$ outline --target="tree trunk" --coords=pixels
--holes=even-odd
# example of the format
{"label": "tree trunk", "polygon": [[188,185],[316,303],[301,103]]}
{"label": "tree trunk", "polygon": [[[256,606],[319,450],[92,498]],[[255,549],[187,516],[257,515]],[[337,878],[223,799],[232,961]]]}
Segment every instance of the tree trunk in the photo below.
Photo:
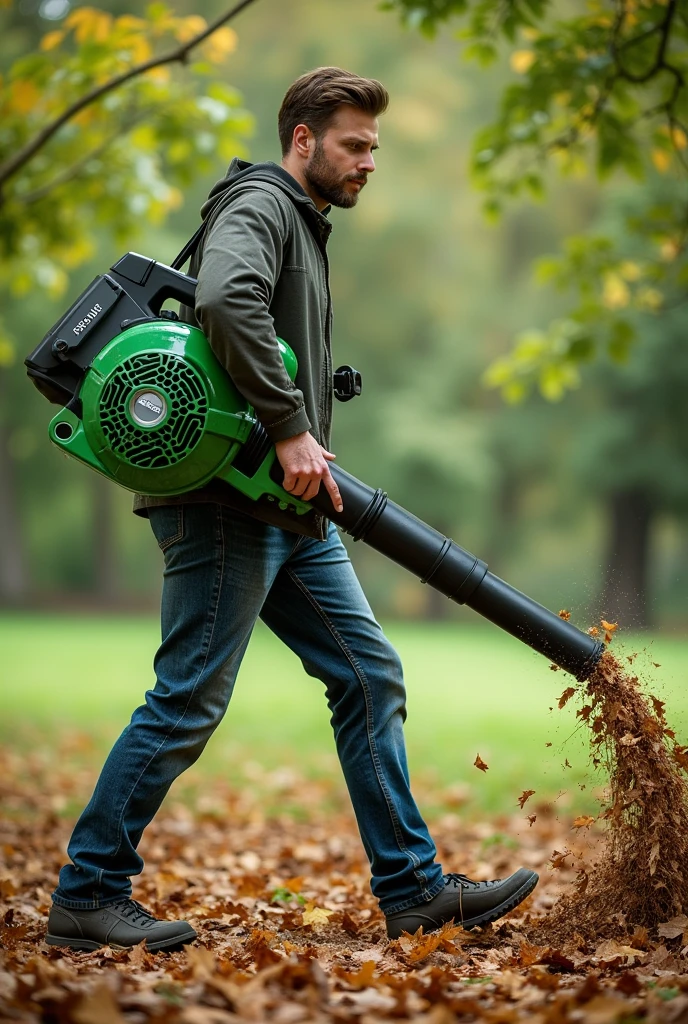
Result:
{"label": "tree trunk", "polygon": [[28,597],[29,581],[24,550],[15,466],[9,450],[9,425],[1,411],[8,409],[5,396],[8,380],[7,371],[0,370],[0,604],[15,604],[24,602]]}
{"label": "tree trunk", "polygon": [[109,606],[117,600],[119,585],[115,547],[113,503],[112,498],[113,484],[99,474],[93,473],[91,479],[93,502],[94,585],[96,595],[100,602]]}
{"label": "tree trunk", "polygon": [[650,495],[643,489],[631,489],[612,493],[608,499],[608,535],[605,577],[602,598],[602,615],[610,621],[617,621],[624,627],[630,629],[645,629],[652,625],[648,605],[648,583],[650,559],[651,532],[655,509]]}

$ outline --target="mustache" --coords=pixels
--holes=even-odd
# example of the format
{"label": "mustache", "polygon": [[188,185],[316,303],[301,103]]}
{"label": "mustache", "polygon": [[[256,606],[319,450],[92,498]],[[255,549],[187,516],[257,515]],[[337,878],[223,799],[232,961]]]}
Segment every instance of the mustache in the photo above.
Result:
{"label": "mustache", "polygon": [[361,184],[364,185],[367,183],[367,176],[351,176],[346,180],[350,180]]}

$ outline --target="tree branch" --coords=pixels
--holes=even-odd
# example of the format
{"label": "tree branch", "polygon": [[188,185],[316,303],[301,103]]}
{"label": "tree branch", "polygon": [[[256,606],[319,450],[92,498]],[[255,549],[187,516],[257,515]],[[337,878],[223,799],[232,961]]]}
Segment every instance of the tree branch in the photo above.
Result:
{"label": "tree branch", "polygon": [[132,67],[90,91],[78,99],[53,121],[47,125],[31,140],[0,167],[0,187],[32,158],[60,128],[82,110],[126,82],[143,74],[152,69],[176,62],[185,63],[191,51],[221,27],[256,0],[241,0],[233,8],[210,23],[204,31],[168,53],[148,60]]}
{"label": "tree branch", "polygon": [[[616,64],[617,74],[626,80],[635,84],[643,84],[648,81],[661,70],[668,70],[682,79],[681,71],[672,66],[667,64],[665,59],[668,46],[673,18],[676,12],[677,0],[669,0],[665,17],[661,24],[651,31],[660,31],[660,40],[658,50],[654,62],[650,68],[641,74],[635,74],[624,68],[619,59],[619,51],[616,46],[616,34],[613,35],[612,44],[612,54]],[[626,43],[624,49],[630,44]]]}

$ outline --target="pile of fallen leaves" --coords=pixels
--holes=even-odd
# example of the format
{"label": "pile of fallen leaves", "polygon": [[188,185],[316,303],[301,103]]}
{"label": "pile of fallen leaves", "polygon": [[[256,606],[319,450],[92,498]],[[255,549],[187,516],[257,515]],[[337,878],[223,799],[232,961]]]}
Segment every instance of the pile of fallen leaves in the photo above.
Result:
{"label": "pile of fallen leaves", "polygon": [[[567,687],[559,701],[560,708],[578,691],[584,702],[576,715],[589,727],[593,766],[600,766],[608,780],[608,799],[599,817],[607,824],[606,842],[592,871],[580,870],[576,892],[563,898],[548,923],[548,935],[564,934],[572,921],[582,934],[597,935],[608,933],[619,910],[640,929],[652,929],[671,918],[683,921],[688,908],[688,747],[681,746],[665,718],[665,704],[656,697],[645,693],[631,667],[637,655],[626,656],[628,667],[607,649],[590,679],[580,687]],[[617,625],[604,622],[607,643]]]}
{"label": "pile of fallen leaves", "polygon": [[[514,797],[514,814],[476,821],[466,815],[459,786],[433,791],[416,786],[420,805],[440,808],[430,823],[444,867],[483,879],[503,876],[522,864],[540,871],[541,884],[518,910],[491,927],[468,933],[451,925],[436,933],[387,940],[383,918],[369,890],[369,872],[346,793],[338,775],[311,781],[288,769],[265,773],[253,764],[247,785],[204,784],[194,799],[169,798],[140,845],[147,864],[133,895],[161,918],[186,918],[199,932],[198,942],[175,953],[151,953],[142,945],[127,951],[72,952],[43,944],[51,893],[76,813],[91,793],[95,767],[79,767],[73,756],[82,741],[72,736],[59,749],[26,755],[0,751],[0,799],[3,809],[0,848],[0,1020],[79,1024],[229,1024],[246,1021],[286,1024],[407,1020],[435,1024],[463,1021],[611,1024],[620,1019],[675,1022],[688,1019],[688,916],[677,914],[654,927],[637,928],[620,900],[603,934],[582,933],[573,919],[556,943],[538,938],[552,908],[576,881],[578,866],[605,857],[603,824],[585,828],[527,792]],[[524,818],[525,801],[534,812]]]}

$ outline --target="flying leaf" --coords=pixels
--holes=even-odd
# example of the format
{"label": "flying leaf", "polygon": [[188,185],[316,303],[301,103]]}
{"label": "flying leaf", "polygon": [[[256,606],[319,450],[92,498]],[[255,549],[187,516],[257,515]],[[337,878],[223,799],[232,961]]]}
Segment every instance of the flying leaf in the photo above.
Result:
{"label": "flying leaf", "polygon": [[531,790],[524,790],[520,797],[518,799],[518,803],[522,810],[527,800],[537,791]]}
{"label": "flying leaf", "polygon": [[569,621],[571,617],[571,612],[565,609],[563,609],[558,612],[558,616],[564,620]]}
{"label": "flying leaf", "polygon": [[488,769],[488,766],[482,759],[478,753],[474,762],[474,766],[485,773]]}
{"label": "flying leaf", "polygon": [[568,687],[562,694],[559,699],[558,704],[559,709],[563,709],[563,708],[572,696],[575,694],[576,690],[574,687]]}
{"label": "flying leaf", "polygon": [[570,851],[566,850],[566,849],[562,852],[555,849],[550,859],[550,867],[555,870],[569,867],[566,863],[566,858],[570,855]]}
{"label": "flying leaf", "polygon": [[531,814],[526,817],[526,819],[529,823],[529,827],[533,827],[532,826],[535,822],[537,818],[536,814]]}
{"label": "flying leaf", "polygon": [[581,828],[588,827],[593,824],[595,820],[595,816],[586,815],[582,815],[575,818],[573,822],[572,827],[577,829]]}
{"label": "flying leaf", "polygon": [[611,633],[618,629],[618,623],[611,623],[601,618],[600,623],[603,629],[608,632]]}

